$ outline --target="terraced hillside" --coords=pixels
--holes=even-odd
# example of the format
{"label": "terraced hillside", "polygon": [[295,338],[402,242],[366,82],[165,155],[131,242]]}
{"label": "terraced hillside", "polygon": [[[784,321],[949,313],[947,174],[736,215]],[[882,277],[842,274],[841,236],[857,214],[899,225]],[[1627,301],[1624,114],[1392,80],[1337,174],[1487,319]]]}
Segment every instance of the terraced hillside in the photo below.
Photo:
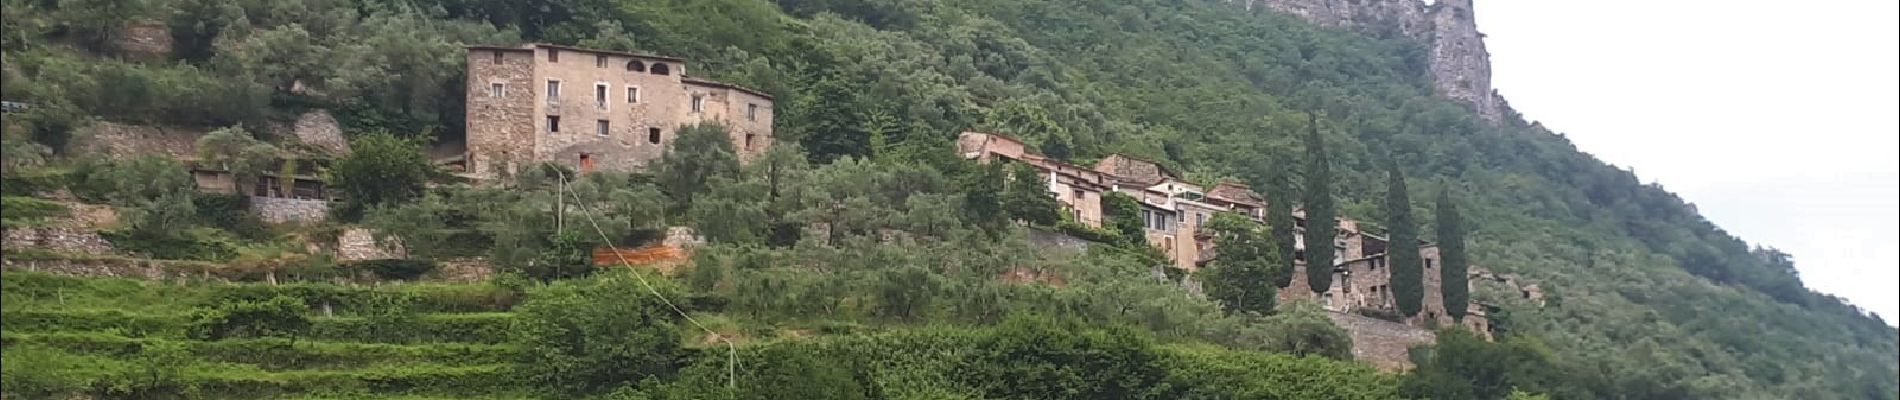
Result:
{"label": "terraced hillside", "polygon": [[[515,353],[507,343],[510,315],[507,311],[519,296],[485,285],[392,285],[373,288],[354,288],[322,284],[284,285],[150,282],[108,278],[75,278],[9,271],[1,275],[5,308],[0,312],[6,391],[29,396],[90,392],[128,398],[192,392],[202,398],[360,398],[370,395],[393,398],[516,398],[508,372]],[[207,309],[197,305],[266,304],[277,295],[315,306],[290,315],[308,320],[274,324],[285,328],[278,332],[227,332],[222,338],[209,336]],[[226,317],[253,316],[253,323],[286,316],[270,312],[231,312]]]}

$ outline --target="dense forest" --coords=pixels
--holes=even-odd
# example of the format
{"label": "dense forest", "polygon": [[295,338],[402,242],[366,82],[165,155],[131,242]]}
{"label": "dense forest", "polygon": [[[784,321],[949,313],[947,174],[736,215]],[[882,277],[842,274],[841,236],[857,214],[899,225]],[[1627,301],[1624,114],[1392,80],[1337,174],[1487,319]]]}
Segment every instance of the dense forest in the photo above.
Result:
{"label": "dense forest", "polygon": [[[54,212],[37,194],[56,189],[125,211],[124,226],[105,233],[116,246],[155,258],[191,260],[269,276],[272,283],[161,283],[6,272],[3,393],[19,397],[232,398],[411,396],[519,398],[1396,398],[1900,398],[1900,333],[1879,317],[1803,286],[1789,254],[1754,247],[1716,227],[1674,194],[1581,152],[1562,136],[1513,115],[1494,125],[1433,94],[1421,43],[1316,26],[1272,11],[1247,12],[1219,1],[565,0],[530,3],[489,0],[5,0],[0,12],[0,98],[32,106],[5,118],[6,226],[30,226]],[[1415,370],[1392,376],[1349,361],[1351,344],[1311,303],[1277,304],[1260,313],[1189,296],[1147,268],[1159,257],[1122,229],[1089,230],[1045,214],[1050,205],[1011,189],[1013,171],[957,160],[950,141],[963,130],[1007,132],[1052,157],[1084,164],[1117,152],[1159,161],[1199,182],[1240,179],[1275,201],[1302,198],[1307,133],[1318,131],[1336,213],[1377,224],[1393,217],[1430,225],[1439,210],[1424,202],[1394,213],[1387,199],[1457,199],[1471,264],[1537,282],[1550,293],[1544,306],[1480,288],[1471,297],[1501,306],[1495,343],[1450,331],[1414,354]],[[424,186],[446,178],[429,167],[423,148],[462,140],[464,45],[512,45],[543,42],[681,56],[698,73],[774,95],[777,144],[760,159],[741,165],[713,126],[689,129],[651,172],[580,176],[554,167],[503,187]],[[68,146],[99,122],[198,128],[201,158],[256,165],[307,152],[260,129],[314,107],[334,111],[356,151],[325,165],[333,185],[351,195],[326,227],[268,227],[245,213],[242,198],[196,192],[179,162],[155,157],[113,161]],[[293,244],[341,225],[367,226],[402,237],[414,260],[365,266],[388,278],[409,278],[435,260],[468,255],[489,256],[500,272],[484,284],[337,285],[342,268]],[[591,268],[586,251],[601,242],[649,242],[670,226],[692,226],[711,242],[676,279]],[[1014,219],[1102,242],[1080,253],[1037,250]],[[163,26],[174,47],[162,58],[126,52],[116,39],[138,25]],[[1026,267],[1062,285],[1010,284],[992,278]],[[567,199],[582,205],[564,225],[545,217]],[[10,261],[60,256],[7,249]],[[647,291],[680,301],[678,313]]]}

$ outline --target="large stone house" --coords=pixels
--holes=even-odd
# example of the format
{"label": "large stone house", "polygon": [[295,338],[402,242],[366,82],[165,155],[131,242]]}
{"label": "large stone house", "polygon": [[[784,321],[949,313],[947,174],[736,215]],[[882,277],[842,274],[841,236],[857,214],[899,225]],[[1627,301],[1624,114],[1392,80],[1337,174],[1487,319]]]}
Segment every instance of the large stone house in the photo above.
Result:
{"label": "large stone house", "polygon": [[[1219,212],[1235,212],[1264,224],[1266,200],[1242,183],[1222,182],[1209,189],[1182,179],[1179,175],[1160,164],[1117,153],[1104,158],[1088,170],[1026,151],[1022,141],[999,134],[966,132],[957,139],[958,152],[965,158],[986,162],[1024,162],[1048,174],[1049,192],[1082,223],[1094,227],[1102,227],[1102,195],[1111,191],[1125,193],[1138,201],[1148,243],[1162,251],[1178,269],[1194,272],[1217,256],[1217,246],[1205,225]],[[1294,282],[1277,294],[1280,299],[1310,298],[1318,300],[1327,310],[1344,313],[1395,314],[1396,306],[1390,288],[1390,269],[1386,261],[1387,238],[1361,230],[1355,220],[1336,217],[1337,235],[1331,244],[1335,262],[1331,288],[1317,295],[1307,287],[1305,254],[1310,247],[1301,236],[1308,222],[1302,209],[1293,211],[1296,228]],[[1426,325],[1427,320],[1443,325],[1453,323],[1440,299],[1440,259],[1436,245],[1421,240],[1420,255],[1423,263],[1425,296],[1420,314],[1405,321],[1414,325]],[[1465,305],[1468,314],[1463,323],[1479,333],[1490,332],[1486,306],[1475,303]],[[1483,272],[1473,267],[1473,277]]]}
{"label": "large stone house", "polygon": [[702,123],[719,123],[728,127],[733,149],[745,161],[763,153],[772,143],[773,97],[758,91],[687,75],[685,60],[669,57],[545,44],[530,44],[518,47],[472,46],[467,48],[466,150],[465,173],[475,178],[507,177],[537,163],[552,162],[581,170],[639,171],[660,158],[682,127]]}

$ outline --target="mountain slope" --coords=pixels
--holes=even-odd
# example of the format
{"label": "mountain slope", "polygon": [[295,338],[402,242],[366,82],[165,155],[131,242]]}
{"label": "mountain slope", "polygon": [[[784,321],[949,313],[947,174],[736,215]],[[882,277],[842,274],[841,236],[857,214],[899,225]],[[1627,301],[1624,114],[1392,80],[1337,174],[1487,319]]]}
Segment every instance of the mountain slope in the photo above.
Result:
{"label": "mountain slope", "polygon": [[[1274,170],[1295,168],[1308,113],[1317,113],[1332,152],[1342,215],[1380,221],[1381,161],[1394,158],[1414,180],[1412,198],[1424,199],[1449,184],[1464,204],[1474,264],[1543,284],[1553,301],[1541,308],[1506,294],[1481,291],[1475,297],[1505,306],[1498,320],[1513,335],[1541,337],[1567,364],[1594,373],[1576,378],[1601,398],[1900,398],[1900,332],[1844,302],[1803,289],[1788,259],[1754,249],[1708,222],[1673,194],[1581,152],[1567,140],[1507,112],[1493,125],[1435,94],[1430,49],[1423,43],[1316,26],[1292,16],[1220,2],[1140,0],[1097,1],[739,0],[693,1],[565,0],[530,9],[505,1],[312,0],[285,3],[180,0],[67,9],[8,1],[5,14],[6,98],[117,120],[213,125],[255,121],[277,111],[313,105],[335,108],[348,131],[430,132],[451,140],[460,138],[462,45],[529,40],[668,54],[697,60],[690,70],[775,94],[780,138],[799,142],[820,162],[847,155],[914,159],[951,158],[947,143],[959,130],[990,129],[1029,140],[1044,154],[1082,163],[1117,151],[1162,161],[1196,179],[1241,177],[1277,200],[1295,195],[1263,184]],[[156,20],[171,27],[172,57],[148,62],[108,45],[119,23]],[[1419,205],[1416,218],[1429,222],[1432,209]],[[71,43],[39,43],[49,35]]]}

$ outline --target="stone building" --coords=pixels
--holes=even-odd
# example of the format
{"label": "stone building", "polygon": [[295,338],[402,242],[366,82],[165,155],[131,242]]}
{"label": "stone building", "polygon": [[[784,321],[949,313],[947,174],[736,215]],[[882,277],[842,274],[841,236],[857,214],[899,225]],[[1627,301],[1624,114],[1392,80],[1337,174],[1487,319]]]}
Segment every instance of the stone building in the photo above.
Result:
{"label": "stone building", "polygon": [[479,179],[512,176],[523,168],[549,161],[581,171],[602,170],[626,171],[641,170],[661,156],[683,127],[701,123],[717,123],[727,126],[734,151],[745,161],[763,153],[772,142],[773,97],[758,91],[687,75],[685,59],[546,44],[530,44],[518,47],[471,46],[467,48],[466,173]]}

